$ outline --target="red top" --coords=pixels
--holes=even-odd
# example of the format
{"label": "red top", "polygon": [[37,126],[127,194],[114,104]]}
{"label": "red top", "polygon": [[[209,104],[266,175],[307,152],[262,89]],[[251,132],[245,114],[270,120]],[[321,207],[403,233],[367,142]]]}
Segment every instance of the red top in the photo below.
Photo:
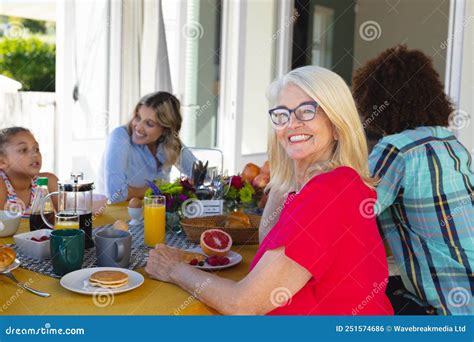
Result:
{"label": "red top", "polygon": [[[268,313],[270,315],[393,315],[393,310],[385,292],[388,276],[388,269],[383,241],[379,234],[375,218],[371,215],[376,197],[376,193],[365,185],[356,171],[348,167],[340,167],[332,171],[313,177],[301,190],[298,194],[292,193],[287,197],[279,220],[262,242],[249,269],[253,269],[265,252],[284,246],[286,256],[305,268],[311,273],[312,277],[305,286],[285,304]],[[277,289],[271,294],[277,304],[285,294],[283,288],[280,298]]]}

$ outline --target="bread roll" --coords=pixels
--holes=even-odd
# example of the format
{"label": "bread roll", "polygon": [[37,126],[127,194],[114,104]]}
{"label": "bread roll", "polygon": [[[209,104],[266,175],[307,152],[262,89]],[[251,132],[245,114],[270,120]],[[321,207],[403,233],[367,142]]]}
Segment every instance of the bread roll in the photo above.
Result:
{"label": "bread roll", "polygon": [[15,250],[9,247],[4,246],[0,246],[0,270],[4,270],[5,269],[13,263],[16,257],[16,253]]}
{"label": "bread roll", "polygon": [[228,214],[224,222],[224,227],[227,228],[250,228],[251,224],[249,216],[241,212],[233,212],[229,214]]}

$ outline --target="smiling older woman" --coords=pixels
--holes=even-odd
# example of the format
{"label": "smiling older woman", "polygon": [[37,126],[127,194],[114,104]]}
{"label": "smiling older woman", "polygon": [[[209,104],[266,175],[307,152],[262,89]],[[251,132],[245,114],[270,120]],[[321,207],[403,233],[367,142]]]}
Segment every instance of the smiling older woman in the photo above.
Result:
{"label": "smiling older woman", "polygon": [[[146,270],[152,278],[173,283],[194,294],[199,300],[225,314],[341,315],[361,314],[370,315],[394,314],[385,292],[388,273],[383,243],[379,235],[371,206],[375,201],[374,181],[370,178],[367,163],[367,147],[361,123],[348,87],[338,75],[324,68],[309,66],[291,71],[269,87],[269,99],[271,103],[270,117],[274,128],[270,141],[269,155],[272,174],[270,197],[276,193],[287,194],[277,223],[266,234],[251,265],[249,275],[237,282],[212,275],[181,262],[178,250],[159,244],[150,253]],[[266,208],[264,215],[268,217],[271,209]]]}

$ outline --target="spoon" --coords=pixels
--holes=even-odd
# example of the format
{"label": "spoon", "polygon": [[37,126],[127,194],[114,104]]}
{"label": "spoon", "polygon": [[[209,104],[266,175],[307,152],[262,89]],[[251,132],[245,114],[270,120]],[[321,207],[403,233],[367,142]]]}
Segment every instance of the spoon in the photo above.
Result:
{"label": "spoon", "polygon": [[13,281],[20,287],[39,296],[44,297],[48,297],[51,295],[48,293],[42,292],[29,287],[25,284],[19,282],[16,278],[11,272],[13,270],[20,266],[20,262],[18,259],[14,259],[16,260],[9,266],[5,269],[1,271],[0,270],[0,275],[3,275],[7,277]]}

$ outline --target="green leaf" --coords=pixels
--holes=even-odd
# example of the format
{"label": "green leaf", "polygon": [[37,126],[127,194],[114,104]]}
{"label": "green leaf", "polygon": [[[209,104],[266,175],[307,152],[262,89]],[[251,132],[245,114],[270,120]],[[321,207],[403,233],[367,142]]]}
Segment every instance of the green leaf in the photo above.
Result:
{"label": "green leaf", "polygon": [[55,92],[55,45],[43,41],[36,37],[20,39],[13,39],[6,37],[0,40],[0,73],[21,82],[23,86],[21,91],[36,91]]}

